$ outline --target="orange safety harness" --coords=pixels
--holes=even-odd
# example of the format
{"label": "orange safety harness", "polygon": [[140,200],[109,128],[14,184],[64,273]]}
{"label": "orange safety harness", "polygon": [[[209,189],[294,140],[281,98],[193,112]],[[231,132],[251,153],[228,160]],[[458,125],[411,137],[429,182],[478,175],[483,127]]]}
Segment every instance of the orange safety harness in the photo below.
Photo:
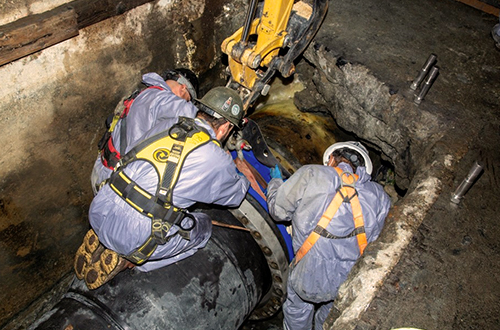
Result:
{"label": "orange safety harness", "polygon": [[[341,239],[356,236],[361,255],[362,255],[367,245],[367,239],[364,226],[364,220],[357,192],[355,188],[355,184],[359,178],[358,175],[349,172],[345,172],[337,167],[334,167],[342,181],[340,186],[337,190],[337,192],[332,201],[322,216],[315,228],[304,242],[297,253],[295,259],[295,265],[302,259],[318,240],[320,236],[333,239]],[[350,203],[352,210],[355,229],[348,236],[336,236],[328,232],[326,228],[339,208],[342,203]]]}

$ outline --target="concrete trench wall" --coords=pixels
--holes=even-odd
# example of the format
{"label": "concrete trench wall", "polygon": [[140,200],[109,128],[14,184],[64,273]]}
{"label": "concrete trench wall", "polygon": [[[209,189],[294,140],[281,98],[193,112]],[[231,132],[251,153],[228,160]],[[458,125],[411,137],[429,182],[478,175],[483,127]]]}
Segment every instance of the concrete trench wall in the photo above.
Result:
{"label": "concrete trench wall", "polygon": [[[388,159],[395,166],[396,182],[402,188],[407,190],[406,195],[393,206],[386,221],[384,229],[378,240],[374,242],[367,248],[363,257],[356,263],[347,280],[340,288],[332,309],[323,329],[347,330],[356,328],[357,321],[370,304],[386,277],[397,263],[429,210],[436,201],[444,185],[451,185],[454,179],[453,168],[464,157],[470,136],[453,137],[453,142],[449,137],[451,133],[442,127],[448,126],[452,129],[464,129],[459,122],[445,123],[443,119],[414,105],[413,100],[402,93],[396,94],[391,92],[388,86],[378,79],[363,65],[347,63],[335,56],[325,47],[316,42],[305,52],[305,58],[314,69],[313,85],[309,85],[309,92],[315,89],[317,103],[313,107],[325,110],[333,116],[340,127],[354,134],[367,144],[379,150],[384,158]],[[299,92],[296,97],[299,108],[303,102]],[[413,121],[409,119],[416,116],[421,119]],[[301,107],[307,111],[307,105]]]}
{"label": "concrete trench wall", "polygon": [[[73,257],[88,226],[87,212],[92,196],[89,177],[97,153],[96,145],[103,132],[105,119],[122,97],[130,94],[140,83],[142,73],[159,72],[174,67],[188,67],[198,73],[208,71],[220,62],[220,42],[244,20],[245,1],[234,1],[226,4],[219,0],[170,1],[161,0],[151,2],[114,17],[80,30],[78,36],[0,67],[2,86],[0,98],[0,134],[3,151],[0,155],[0,284],[0,326],[26,307],[72,269]],[[0,4],[0,25],[9,23],[26,16],[46,11],[61,5],[61,1],[29,1],[17,2],[2,0]]]}

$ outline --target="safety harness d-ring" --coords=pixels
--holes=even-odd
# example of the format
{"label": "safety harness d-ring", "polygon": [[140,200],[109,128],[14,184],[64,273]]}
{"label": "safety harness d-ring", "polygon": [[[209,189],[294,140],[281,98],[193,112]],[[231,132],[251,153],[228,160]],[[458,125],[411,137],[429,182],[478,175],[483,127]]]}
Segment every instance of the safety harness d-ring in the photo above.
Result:
{"label": "safety harness d-ring", "polygon": [[[337,173],[338,173],[341,180],[339,189],[346,187],[350,187],[351,188],[356,189],[356,187],[357,177],[352,173],[351,172],[342,170],[337,167],[336,166]],[[350,183],[345,180],[344,177],[346,178],[350,178],[351,182]]]}

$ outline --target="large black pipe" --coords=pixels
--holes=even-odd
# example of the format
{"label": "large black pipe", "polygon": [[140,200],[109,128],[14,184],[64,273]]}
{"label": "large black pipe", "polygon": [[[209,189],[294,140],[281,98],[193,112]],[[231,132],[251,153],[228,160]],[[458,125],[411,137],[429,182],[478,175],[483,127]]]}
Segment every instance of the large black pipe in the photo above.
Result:
{"label": "large black pipe", "polygon": [[276,284],[276,279],[281,280],[280,276],[272,273],[283,266],[276,265],[272,258],[281,255],[286,255],[286,247],[282,239],[278,239],[280,247],[267,243],[263,245],[256,242],[264,235],[269,236],[269,232],[261,233],[255,228],[260,227],[265,231],[271,229],[272,235],[279,236],[279,231],[256,200],[249,196],[244,202],[246,210],[227,210],[210,208],[202,210],[211,216],[213,220],[241,226],[241,220],[246,221],[245,214],[252,213],[252,217],[265,220],[247,224],[254,228],[252,232],[215,226],[211,238],[206,247],[200,250],[191,257],[172,265],[147,273],[142,273],[136,270],[127,270],[120,273],[108,283],[97,290],[91,291],[87,289],[83,281],[75,279],[61,301],[50,311],[32,325],[29,329],[81,329],[96,330],[129,329],[238,329],[256,308],[268,308],[260,311],[264,315],[269,314],[280,307],[283,291],[280,283]]}

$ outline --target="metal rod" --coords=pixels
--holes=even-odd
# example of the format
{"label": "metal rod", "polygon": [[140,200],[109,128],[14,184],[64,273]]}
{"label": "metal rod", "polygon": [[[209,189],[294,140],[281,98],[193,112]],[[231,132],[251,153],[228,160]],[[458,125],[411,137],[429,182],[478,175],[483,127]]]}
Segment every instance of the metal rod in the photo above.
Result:
{"label": "metal rod", "polygon": [[250,229],[244,227],[232,225],[227,224],[223,223],[213,220],[212,219],[212,224],[216,226],[223,227],[240,230],[245,231],[251,232],[250,231]]}
{"label": "metal rod", "polygon": [[480,174],[482,172],[483,168],[478,162],[475,162],[475,163],[472,167],[467,176],[461,183],[456,190],[451,199],[451,202],[458,204],[465,194],[468,191]]}
{"label": "metal rod", "polygon": [[414,80],[410,86],[411,91],[412,90],[416,90],[420,84],[422,82],[432,66],[434,65],[437,60],[437,56],[435,54],[431,54],[422,68],[419,74],[415,80]]}
{"label": "metal rod", "polygon": [[241,41],[246,45],[248,41],[250,27],[254,18],[257,6],[258,0],[252,0],[246,16],[243,32],[242,36]]}
{"label": "metal rod", "polygon": [[415,97],[414,101],[417,105],[420,104],[425,97],[433,83],[437,77],[439,71],[439,67],[434,66],[431,70],[429,76],[426,80],[419,94]]}

